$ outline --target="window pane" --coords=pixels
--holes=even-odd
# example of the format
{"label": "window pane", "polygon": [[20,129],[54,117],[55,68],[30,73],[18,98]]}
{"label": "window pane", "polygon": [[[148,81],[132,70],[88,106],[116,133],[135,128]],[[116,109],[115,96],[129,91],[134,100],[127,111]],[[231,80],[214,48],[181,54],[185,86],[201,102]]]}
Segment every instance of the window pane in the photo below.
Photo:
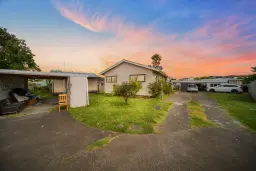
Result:
{"label": "window pane", "polygon": [[107,77],[106,79],[107,83],[111,83],[111,77]]}
{"label": "window pane", "polygon": [[135,75],[131,75],[130,78],[132,80],[137,80],[137,76]]}
{"label": "window pane", "polygon": [[112,83],[116,83],[117,81],[117,77],[115,76],[116,77],[112,77]]}
{"label": "window pane", "polygon": [[138,75],[137,80],[137,81],[141,81],[141,82],[145,81],[145,75]]}

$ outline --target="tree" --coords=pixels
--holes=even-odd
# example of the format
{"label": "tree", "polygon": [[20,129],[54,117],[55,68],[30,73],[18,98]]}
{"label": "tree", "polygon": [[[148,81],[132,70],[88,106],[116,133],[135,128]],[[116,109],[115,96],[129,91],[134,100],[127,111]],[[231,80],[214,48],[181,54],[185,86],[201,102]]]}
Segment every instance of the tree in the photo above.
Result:
{"label": "tree", "polygon": [[251,68],[252,70],[252,72],[256,72],[256,66]]}
{"label": "tree", "polygon": [[160,65],[161,60],[161,56],[159,54],[155,54],[150,58],[152,59],[152,63],[153,67],[162,69],[162,67]]}
{"label": "tree", "polygon": [[135,80],[130,80],[132,81],[122,83],[121,85],[115,84],[117,85],[113,85],[113,87],[114,95],[121,96],[125,99],[125,103],[127,104],[128,102],[128,98],[136,95],[138,91],[142,88],[141,83]]}
{"label": "tree", "polygon": [[25,40],[19,39],[13,34],[9,33],[6,28],[1,28],[0,26],[0,68],[3,69],[12,69],[25,70],[40,71],[40,70],[39,66],[35,63],[34,58],[35,55],[31,52],[30,48],[26,46]]}
{"label": "tree", "polygon": [[243,84],[248,84],[253,81],[256,80],[256,73],[255,75],[256,71],[256,66],[251,68],[253,73],[254,74],[249,75],[243,79]]}

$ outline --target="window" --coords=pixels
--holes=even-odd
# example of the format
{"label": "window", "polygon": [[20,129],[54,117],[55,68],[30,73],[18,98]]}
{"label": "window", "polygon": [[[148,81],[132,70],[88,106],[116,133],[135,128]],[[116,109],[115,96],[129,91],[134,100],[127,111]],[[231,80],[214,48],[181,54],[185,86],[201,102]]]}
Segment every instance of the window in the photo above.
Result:
{"label": "window", "polygon": [[117,83],[117,76],[107,76],[106,78],[106,82],[109,83]]}
{"label": "window", "polygon": [[220,85],[221,84],[210,84],[210,87],[216,87]]}
{"label": "window", "polygon": [[140,82],[145,82],[145,74],[139,74],[137,75],[130,75],[130,80],[136,80]]}

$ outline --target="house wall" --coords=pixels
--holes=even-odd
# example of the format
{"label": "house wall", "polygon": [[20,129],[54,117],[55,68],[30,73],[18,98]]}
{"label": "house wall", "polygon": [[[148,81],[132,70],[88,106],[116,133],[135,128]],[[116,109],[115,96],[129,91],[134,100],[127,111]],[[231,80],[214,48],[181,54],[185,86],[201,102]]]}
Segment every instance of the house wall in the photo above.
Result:
{"label": "house wall", "polygon": [[88,91],[90,92],[94,92],[98,91],[98,82],[97,78],[88,78]]}
{"label": "house wall", "polygon": [[52,93],[65,93],[67,91],[66,80],[67,79],[55,79],[57,80],[53,80],[52,83]]}
{"label": "house wall", "polygon": [[26,85],[25,82],[27,79],[24,78],[19,76],[2,75],[0,75],[0,100],[1,100],[5,99],[9,97],[9,92],[14,88],[26,88],[25,85]]}
{"label": "house wall", "polygon": [[256,101],[256,80],[254,81],[253,81],[249,84],[248,85],[248,92],[251,97]]}
{"label": "house wall", "polygon": [[[105,93],[112,93],[114,84],[121,84],[121,83],[129,81],[129,77],[130,75],[139,74],[145,74],[145,82],[142,82],[142,89],[136,94],[139,95],[146,96],[150,96],[148,87],[147,87],[149,83],[156,81],[156,75],[159,75],[155,73],[154,74],[152,70],[141,67],[134,65],[126,63],[123,63],[114,68],[104,74],[105,78],[105,85],[104,89]],[[117,76],[117,83],[107,83],[106,80],[106,76]]]}

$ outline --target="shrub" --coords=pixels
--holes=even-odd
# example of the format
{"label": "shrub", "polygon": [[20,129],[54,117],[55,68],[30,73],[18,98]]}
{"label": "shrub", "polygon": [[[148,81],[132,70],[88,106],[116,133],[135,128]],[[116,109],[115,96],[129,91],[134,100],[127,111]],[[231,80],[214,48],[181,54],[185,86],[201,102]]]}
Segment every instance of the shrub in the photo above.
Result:
{"label": "shrub", "polygon": [[169,95],[171,94],[172,90],[171,86],[168,82],[164,81],[162,81],[163,87],[163,93]]}
{"label": "shrub", "polygon": [[168,94],[169,95],[172,91],[172,89],[170,85],[166,81],[162,79],[163,80],[156,81],[152,83],[149,83],[148,88],[149,88],[149,92],[152,96],[153,97],[159,97],[163,91],[164,94]]}
{"label": "shrub", "polygon": [[161,95],[162,91],[162,87],[160,82],[154,81],[156,82],[151,83],[150,82],[148,86],[149,90],[149,94],[150,93],[152,97],[159,97]]}
{"label": "shrub", "polygon": [[125,101],[125,103],[128,103],[128,98],[136,95],[138,91],[142,88],[141,83],[135,80],[131,80],[130,82],[125,82],[120,85],[117,84],[113,85],[113,89],[114,95],[119,96],[120,96],[124,97]]}

